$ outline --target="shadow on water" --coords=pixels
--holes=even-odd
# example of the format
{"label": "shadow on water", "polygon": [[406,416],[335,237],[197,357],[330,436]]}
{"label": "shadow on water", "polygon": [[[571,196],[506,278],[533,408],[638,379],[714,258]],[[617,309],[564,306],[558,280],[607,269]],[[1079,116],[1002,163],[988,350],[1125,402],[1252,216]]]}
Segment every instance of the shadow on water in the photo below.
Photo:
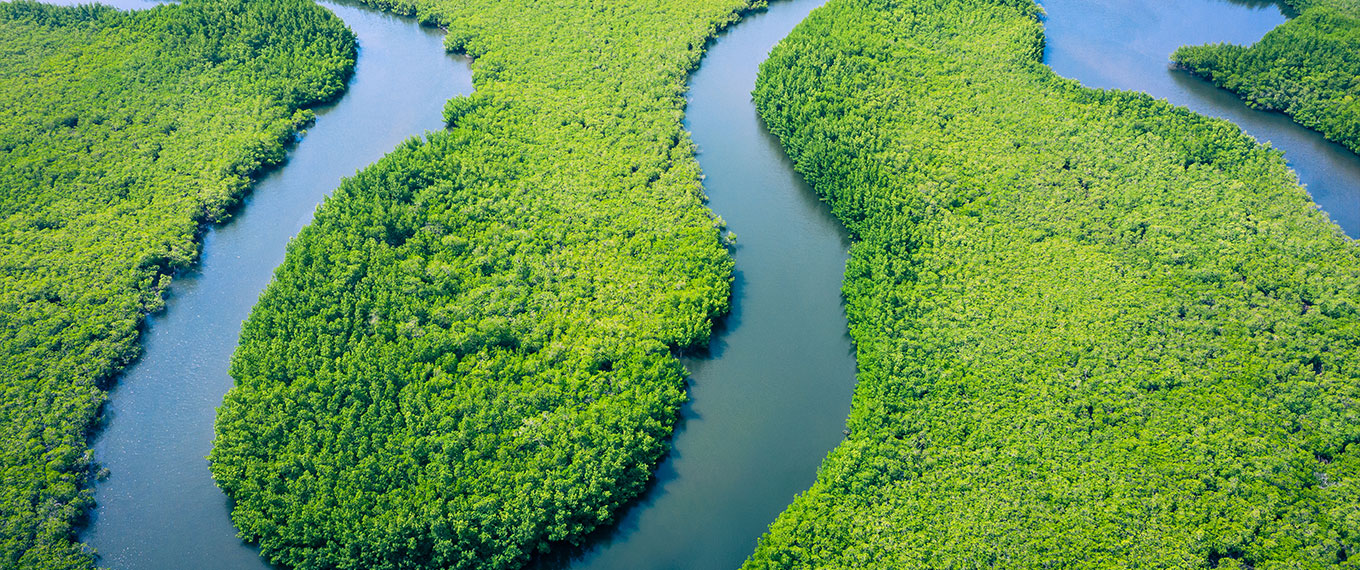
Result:
{"label": "shadow on water", "polygon": [[855,362],[839,291],[850,244],[843,228],[797,174],[779,144],[759,120],[751,100],[757,69],[772,47],[824,0],[773,1],[767,11],[749,15],[712,43],[690,83],[686,123],[698,147],[711,207],[739,237],[731,313],[718,323],[709,349],[682,358],[690,373],[690,401],[681,408],[681,422],[672,438],[672,447],[643,496],[619,515],[618,522],[589,536],[583,548],[561,549],[538,559],[532,567],[543,569],[709,569],[738,567],[753,550],[760,535],[793,498],[813,483],[819,463],[842,438],[854,384]]}
{"label": "shadow on water", "polygon": [[[771,47],[824,0],[784,0],[734,26],[713,44],[692,79],[686,123],[699,147],[711,206],[740,237],[731,314],[719,323],[709,349],[683,359],[691,373],[689,402],[683,406],[672,447],[643,496],[578,549],[563,549],[535,561],[538,568],[623,569],[701,569],[737,567],[769,524],[811,482],[822,459],[841,439],[854,384],[855,363],[839,292],[849,243],[844,230],[796,173],[777,142],[759,121],[750,98],[756,71]],[[412,135],[440,127],[440,109],[447,98],[472,91],[468,68],[443,52],[441,34],[406,20],[345,5],[327,4],[358,33],[361,49],[355,76],[341,101],[317,111],[318,120],[282,167],[263,176],[230,223],[206,231],[198,269],[176,277],[166,311],[148,318],[143,337],[144,355],[113,388],[94,451],[112,475],[96,486],[97,507],[83,538],[101,551],[100,565],[115,568],[266,568],[256,550],[236,540],[225,500],[206,470],[215,410],[231,383],[226,369],[244,318],[282,259],[286,241],[309,221],[316,205],[347,175],[372,162]],[[1059,73],[1090,86],[1138,90],[1236,123],[1254,136],[1281,149],[1319,204],[1351,235],[1360,234],[1360,157],[1277,114],[1250,110],[1233,95],[1171,68],[1167,56],[1179,46],[1219,42],[1251,44],[1285,19],[1278,4],[1261,0],[1044,0],[1048,23],[1047,61]],[[124,10],[154,6],[147,0],[116,0]]]}
{"label": "shadow on water", "polygon": [[1251,109],[1234,94],[1172,67],[1168,58],[1180,46],[1222,42],[1250,46],[1287,19],[1279,4],[1274,2],[1227,0],[1045,0],[1047,41],[1046,61],[1058,74],[1094,87],[1141,91],[1205,115],[1226,119],[1238,125],[1248,134],[1280,150],[1316,203],[1352,238],[1360,234],[1360,156],[1277,113]]}
{"label": "shadow on water", "polygon": [[[123,373],[111,390],[93,446],[96,460],[110,471],[107,479],[94,485],[97,504],[80,539],[99,551],[98,566],[116,569],[229,569],[268,568],[256,549],[239,540],[229,518],[230,504],[211,479],[206,459],[211,447],[216,409],[233,383],[227,372],[242,323],[283,258],[286,244],[311,218],[316,207],[342,179],[378,159],[409,138],[442,127],[442,106],[448,98],[473,91],[467,59],[444,54],[442,33],[405,19],[341,3],[321,2],[345,21],[358,37],[360,55],[346,92],[338,101],[316,109],[317,121],[289,153],[285,164],[264,173],[227,223],[206,229],[200,261],[193,270],[178,274],[168,293],[166,311],[148,317],[142,333],[143,356]],[[151,8],[158,3],[144,0],[116,0],[110,3],[121,9]]]}
{"label": "shadow on water", "polygon": [[1297,15],[1293,8],[1281,0],[1222,0],[1228,3],[1252,9],[1259,9],[1274,8],[1278,10],[1287,17],[1291,18]]}
{"label": "shadow on water", "polygon": [[[711,333],[711,341],[707,344],[687,351],[679,357],[687,362],[718,360],[723,358],[729,345],[727,338],[731,331],[741,328],[743,315],[734,301],[731,312],[715,320]],[[744,271],[739,266],[733,270],[733,277],[731,285],[731,295],[734,300],[745,297],[749,285]],[[738,245],[734,250],[735,254],[739,255],[742,248]],[[686,416],[682,415],[682,422]]]}

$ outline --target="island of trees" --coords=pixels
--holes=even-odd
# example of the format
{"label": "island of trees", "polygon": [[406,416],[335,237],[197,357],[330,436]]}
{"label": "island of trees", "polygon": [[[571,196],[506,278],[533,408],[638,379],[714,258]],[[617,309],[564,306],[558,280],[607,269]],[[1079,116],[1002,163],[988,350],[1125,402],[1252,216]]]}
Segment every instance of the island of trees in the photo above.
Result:
{"label": "island of trees", "polygon": [[685,83],[709,39],[751,7],[746,0],[672,0],[664,2],[551,0],[529,4],[498,0],[395,2],[377,5],[446,27],[448,48],[471,55],[476,94],[447,104],[448,129],[408,143],[341,185],[291,245],[285,261],[246,324],[231,370],[236,383],[219,412],[211,470],[234,504],[233,519],[245,538],[259,543],[267,560],[298,569],[514,568],[553,543],[578,541],[640,492],[664,451],[685,394],[685,372],[672,353],[708,340],[712,319],[728,309],[732,263],[719,226],[706,207],[693,146],[682,127]]}
{"label": "island of trees", "polygon": [[824,462],[815,485],[778,517],[745,568],[1316,568],[1354,565],[1360,558],[1360,252],[1309,199],[1278,152],[1258,144],[1235,127],[1135,93],[1087,89],[1055,75],[1041,61],[1044,38],[1038,8],[1029,0],[831,0],[781,43],[763,67],[755,96],[758,109],[803,173],[856,238],[843,289],[860,368],[848,438]]}
{"label": "island of trees", "polygon": [[194,262],[201,224],[223,219],[260,169],[279,162],[298,129],[312,117],[305,107],[335,97],[343,88],[356,56],[353,36],[334,15],[307,0],[188,0],[130,14],[92,5],[67,9],[21,0],[0,4],[0,268],[5,284],[0,291],[0,534],[0,568],[87,568],[92,556],[71,537],[90,502],[88,440],[107,387],[120,368],[136,357],[139,326],[145,314],[157,310],[172,273]]}
{"label": "island of trees", "polygon": [[1180,48],[1172,57],[1178,65],[1240,95],[1251,107],[1283,112],[1302,125],[1315,130],[1356,152],[1360,152],[1360,3],[1355,0],[1287,0],[1286,5],[1299,15],[1269,33],[1258,43],[1249,47],[1223,44]]}

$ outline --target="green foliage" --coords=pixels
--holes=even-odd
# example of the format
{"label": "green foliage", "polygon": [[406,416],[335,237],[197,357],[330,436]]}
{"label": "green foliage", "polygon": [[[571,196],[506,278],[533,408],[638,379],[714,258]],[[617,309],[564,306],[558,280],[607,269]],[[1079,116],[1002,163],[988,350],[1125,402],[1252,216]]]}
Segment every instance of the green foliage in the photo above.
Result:
{"label": "green foliage", "polygon": [[338,18],[305,0],[189,0],[132,14],[94,6],[60,8],[24,1],[0,4],[0,267],[0,476],[0,568],[78,568],[90,565],[90,555],[72,539],[72,528],[91,503],[86,484],[90,463],[86,440],[104,396],[102,389],[137,353],[138,328],[144,314],[161,307],[161,295],[173,272],[195,261],[200,223],[222,218],[259,169],[278,162],[297,131],[312,115],[299,108],[334,97],[342,88],[355,59],[354,39]]}
{"label": "green foliage", "polygon": [[1179,48],[1172,56],[1177,65],[1218,85],[1237,93],[1252,107],[1283,112],[1305,127],[1316,130],[1356,152],[1360,152],[1360,3],[1353,0],[1334,0],[1330,2],[1290,2],[1290,6],[1299,11],[1300,15],[1271,31],[1258,43],[1250,47],[1222,44]]}
{"label": "green foliage", "polygon": [[843,289],[860,368],[848,438],[823,463],[817,482],[776,520],[745,568],[1288,568],[1355,567],[1360,555],[1360,252],[1311,202],[1276,151],[1256,144],[1236,127],[1133,93],[1091,90],[1057,76],[1041,63],[1042,26],[1028,0],[833,0],[797,28],[763,66],[754,98],[764,119],[855,239]]}
{"label": "green foliage", "polygon": [[408,143],[340,186],[296,240],[246,325],[232,367],[236,383],[219,412],[211,469],[235,505],[233,518],[245,539],[259,542],[266,558],[288,567],[310,569],[513,568],[553,542],[577,542],[640,492],[666,445],[684,395],[684,371],[671,352],[708,341],[712,317],[727,311],[732,264],[703,198],[693,146],[682,127],[685,81],[709,39],[748,6],[746,0],[675,0],[664,2],[552,0],[535,2],[476,0],[383,4],[448,28],[447,46],[472,54],[476,94],[448,102],[444,115],[451,128]]}

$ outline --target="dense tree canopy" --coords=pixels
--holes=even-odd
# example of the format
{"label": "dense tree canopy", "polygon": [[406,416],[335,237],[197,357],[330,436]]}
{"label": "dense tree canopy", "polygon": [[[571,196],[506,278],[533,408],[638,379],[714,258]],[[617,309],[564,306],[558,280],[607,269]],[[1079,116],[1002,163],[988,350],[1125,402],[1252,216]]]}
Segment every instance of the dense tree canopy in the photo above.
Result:
{"label": "dense tree canopy", "polygon": [[804,174],[856,238],[843,287],[860,367],[848,438],[825,461],[815,485],[777,519],[746,568],[1317,568],[1360,564],[1360,252],[1309,200],[1278,152],[1259,145],[1226,121],[1208,119],[1137,93],[1085,89],[1042,66],[1042,26],[1031,0],[831,0],[784,40],[761,69],[756,105]]}
{"label": "dense tree canopy", "polygon": [[138,328],[144,314],[161,306],[160,296],[174,271],[194,262],[200,223],[220,219],[261,167],[276,163],[310,113],[300,108],[338,95],[353,65],[355,45],[351,33],[330,13],[306,0],[185,0],[179,4],[129,14],[95,6],[63,8],[22,1],[0,4],[0,276],[0,490],[0,568],[78,568],[90,565],[90,555],[71,541],[72,527],[89,505],[87,436],[104,396],[102,389],[137,353]]}
{"label": "dense tree canopy", "polygon": [[749,7],[747,0],[593,1],[436,0],[382,5],[447,27],[449,48],[472,54],[476,95],[451,100],[445,110],[450,129],[407,144],[340,186],[290,246],[286,260],[245,325],[232,368],[236,384],[219,413],[211,469],[234,503],[233,519],[245,538],[259,542],[266,558],[289,567],[310,569],[513,568],[553,542],[579,540],[640,492],[666,445],[684,395],[684,372],[672,351],[708,340],[712,317],[727,311],[732,262],[704,200],[692,144],[682,127],[685,81],[710,37]]}
{"label": "dense tree canopy", "polygon": [[1252,107],[1284,112],[1304,126],[1319,131],[1328,138],[1360,153],[1360,3],[1355,0],[1293,0],[1287,4],[1300,14],[1269,33],[1258,43],[1249,47],[1226,44],[1180,48],[1172,57],[1178,65],[1238,94]]}

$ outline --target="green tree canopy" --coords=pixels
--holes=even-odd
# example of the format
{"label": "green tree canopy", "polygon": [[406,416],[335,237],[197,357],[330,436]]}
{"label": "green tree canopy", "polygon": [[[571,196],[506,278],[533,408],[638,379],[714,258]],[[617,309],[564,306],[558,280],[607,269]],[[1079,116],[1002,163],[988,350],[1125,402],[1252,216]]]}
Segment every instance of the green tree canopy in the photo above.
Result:
{"label": "green tree canopy", "polygon": [[1284,112],[1305,127],[1319,131],[1328,138],[1360,153],[1360,3],[1353,0],[1293,0],[1287,3],[1299,15],[1268,33],[1261,41],[1250,47],[1222,44],[1180,48],[1172,57],[1177,65],[1237,93],[1253,108]]}
{"label": "green tree canopy", "polygon": [[685,83],[710,37],[750,7],[747,0],[439,1],[380,4],[448,28],[448,47],[471,54],[476,94],[447,104],[449,130],[411,141],[342,185],[290,247],[285,262],[247,322],[233,364],[234,387],[219,413],[212,465],[215,478],[236,504],[232,517],[245,538],[259,542],[267,558],[288,567],[312,569],[514,568],[553,543],[578,541],[640,492],[664,450],[684,394],[684,371],[672,352],[708,340],[712,319],[728,308],[732,262],[704,200],[693,146],[682,127]]}

